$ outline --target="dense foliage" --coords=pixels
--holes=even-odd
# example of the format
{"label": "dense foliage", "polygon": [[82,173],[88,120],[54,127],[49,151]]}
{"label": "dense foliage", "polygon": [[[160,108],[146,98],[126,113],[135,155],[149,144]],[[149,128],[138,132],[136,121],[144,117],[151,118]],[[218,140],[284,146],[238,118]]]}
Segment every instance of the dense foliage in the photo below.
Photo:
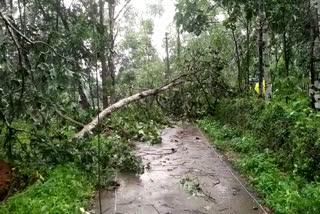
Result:
{"label": "dense foliage", "polygon": [[220,102],[217,108],[217,116],[220,120],[244,130],[251,130],[257,137],[261,139],[260,151],[267,149],[275,153],[277,163],[286,170],[310,180],[319,180],[320,172],[320,155],[320,148],[319,143],[320,137],[319,120],[320,114],[313,111],[306,97],[299,98],[298,94],[292,94],[295,100],[286,101],[277,99],[267,104],[260,100],[248,99],[245,98],[229,100],[224,100]]}
{"label": "dense foliage", "polygon": [[32,213],[36,214],[45,213],[51,214],[56,213],[80,213],[80,209],[87,206],[87,202],[92,196],[94,189],[94,177],[80,171],[74,165],[67,165],[65,166],[59,166],[50,172],[49,179],[43,182],[39,181],[25,191],[10,198],[5,204],[0,206],[0,213],[3,214],[11,213],[16,214],[27,214]]}
{"label": "dense foliage", "polygon": [[240,127],[235,127],[226,123],[226,121],[219,122],[217,118],[210,117],[197,122],[200,126],[209,136],[218,148],[226,152],[227,156],[248,178],[251,183],[263,197],[265,203],[274,210],[276,214],[285,214],[289,213],[296,214],[303,213],[307,214],[318,213],[320,210],[319,196],[320,198],[320,187],[319,180],[310,182],[304,177],[297,174],[297,171],[285,170],[279,163],[279,155],[284,156],[283,152],[277,152],[264,147],[264,141],[253,132],[245,130]]}

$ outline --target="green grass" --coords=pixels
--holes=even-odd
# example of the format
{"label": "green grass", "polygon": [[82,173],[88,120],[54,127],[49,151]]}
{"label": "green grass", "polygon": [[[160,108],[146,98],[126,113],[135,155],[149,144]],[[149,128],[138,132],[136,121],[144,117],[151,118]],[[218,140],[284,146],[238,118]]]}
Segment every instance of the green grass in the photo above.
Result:
{"label": "green grass", "polygon": [[7,201],[0,206],[0,214],[56,214],[60,213],[69,214],[76,214],[81,213],[79,209],[87,206],[94,192],[94,181],[92,177],[76,168],[75,166],[71,165],[57,166],[53,171],[49,173],[48,178],[43,183],[39,182],[29,187],[23,192],[10,197]]}
{"label": "green grass", "polygon": [[216,146],[223,151],[237,153],[236,158],[238,159],[232,160],[234,165],[239,168],[242,173],[248,178],[250,182],[263,197],[265,203],[277,214],[315,214],[320,213],[320,183],[313,182],[309,182],[305,179],[294,174],[294,172],[283,172],[276,162],[275,153],[267,149],[261,149],[262,142],[254,135],[245,131],[240,131],[227,125],[223,125],[213,118],[207,118],[198,121],[198,125],[207,133],[209,137]]}

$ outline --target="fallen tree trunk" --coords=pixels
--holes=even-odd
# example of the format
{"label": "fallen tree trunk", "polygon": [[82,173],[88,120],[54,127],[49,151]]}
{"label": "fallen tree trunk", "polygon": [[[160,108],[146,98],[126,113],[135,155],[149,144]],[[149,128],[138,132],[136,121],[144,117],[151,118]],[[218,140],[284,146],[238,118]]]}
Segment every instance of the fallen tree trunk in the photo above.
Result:
{"label": "fallen tree trunk", "polygon": [[185,74],[175,79],[169,83],[161,87],[156,89],[152,89],[141,92],[131,96],[123,99],[119,101],[105,109],[96,117],[79,132],[73,137],[73,139],[77,139],[81,138],[85,134],[92,131],[98,124],[99,120],[102,120],[116,110],[129,104],[145,98],[151,96],[156,95],[167,90],[184,82],[184,80],[183,80],[185,77],[191,75],[189,74]]}

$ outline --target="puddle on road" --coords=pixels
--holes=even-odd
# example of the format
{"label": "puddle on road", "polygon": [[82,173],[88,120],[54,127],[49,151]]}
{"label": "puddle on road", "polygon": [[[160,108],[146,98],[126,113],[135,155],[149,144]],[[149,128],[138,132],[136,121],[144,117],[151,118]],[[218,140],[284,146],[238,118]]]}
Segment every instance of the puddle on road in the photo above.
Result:
{"label": "puddle on road", "polygon": [[[220,213],[231,214],[259,214],[263,213],[232,175],[221,161],[207,140],[197,128],[189,124],[184,124],[179,127],[169,128],[163,131],[162,136],[162,143],[158,145],[152,146],[142,143],[138,143],[136,147],[136,154],[142,158],[145,167],[145,171],[142,175],[124,174],[117,175],[117,181],[120,185],[116,192],[108,191],[104,191],[102,195],[102,209],[104,214],[181,214],[212,214]],[[195,194],[190,194],[181,183],[182,179],[187,179],[193,182],[199,187],[199,193]],[[98,200],[96,200],[96,213],[99,213],[98,209]]]}

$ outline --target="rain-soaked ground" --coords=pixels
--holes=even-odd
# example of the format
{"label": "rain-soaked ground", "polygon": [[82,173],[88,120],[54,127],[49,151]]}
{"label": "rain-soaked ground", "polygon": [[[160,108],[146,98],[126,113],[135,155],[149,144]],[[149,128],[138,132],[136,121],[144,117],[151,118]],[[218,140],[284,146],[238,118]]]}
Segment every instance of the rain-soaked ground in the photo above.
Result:
{"label": "rain-soaked ground", "polygon": [[[121,185],[114,191],[104,191],[102,194],[102,208],[103,214],[211,214],[260,214],[265,213],[255,200],[246,190],[240,183],[234,175],[232,171],[198,128],[190,124],[185,123],[175,127],[165,129],[162,134],[162,143],[158,145],[152,146],[141,143],[137,144],[136,152],[142,159],[145,166],[145,173],[140,175],[122,174],[117,175],[117,182]],[[96,201],[96,213],[100,213],[98,207],[98,198]]]}

